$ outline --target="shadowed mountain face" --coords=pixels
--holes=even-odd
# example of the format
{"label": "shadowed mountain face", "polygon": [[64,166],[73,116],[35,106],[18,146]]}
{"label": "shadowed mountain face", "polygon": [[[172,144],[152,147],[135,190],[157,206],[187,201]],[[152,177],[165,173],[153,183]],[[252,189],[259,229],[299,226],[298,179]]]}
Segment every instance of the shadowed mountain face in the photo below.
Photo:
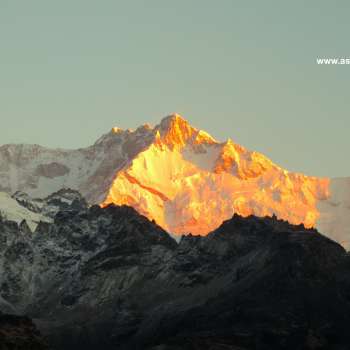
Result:
{"label": "shadowed mountain face", "polygon": [[[45,198],[50,194],[63,188],[78,190],[90,204],[100,204],[104,206],[112,203],[132,206],[141,214],[156,222],[167,231],[178,235],[187,234],[206,235],[235,213],[242,215],[270,216],[274,214],[294,224],[304,223],[308,227],[316,227],[347,248],[350,243],[349,199],[350,193],[350,179],[331,179],[314,177],[288,171],[275,164],[263,154],[249,150],[231,140],[219,142],[204,131],[192,126],[177,113],[164,118],[157,126],[142,125],[135,130],[114,128],[89,147],[75,150],[49,149],[36,145],[0,145],[0,190],[11,195],[17,191],[22,191],[33,197]],[[2,201],[0,193],[0,210]]]}
{"label": "shadowed mountain face", "polygon": [[33,322],[29,318],[11,315],[4,314],[0,312],[0,350],[48,350],[48,346],[43,340],[39,332]]}
{"label": "shadowed mountain face", "polygon": [[240,217],[236,215],[207,236],[185,236],[178,245],[164,230],[129,207],[87,207],[76,203],[57,213],[53,223],[40,223],[33,235],[25,224],[19,225],[4,220],[0,221],[0,309],[8,312],[29,314],[54,349],[291,349],[345,349],[350,340],[347,330],[350,319],[350,259],[341,246],[313,230],[305,229],[303,225],[294,226],[275,218]]}

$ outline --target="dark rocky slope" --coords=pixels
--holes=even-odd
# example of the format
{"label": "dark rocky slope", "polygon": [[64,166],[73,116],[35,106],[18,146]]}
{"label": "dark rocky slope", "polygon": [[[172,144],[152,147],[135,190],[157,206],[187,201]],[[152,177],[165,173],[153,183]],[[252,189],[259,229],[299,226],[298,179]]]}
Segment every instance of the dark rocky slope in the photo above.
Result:
{"label": "dark rocky slope", "polygon": [[129,207],[87,208],[76,203],[57,214],[53,224],[40,224],[32,235],[24,223],[19,226],[10,222],[0,221],[0,309],[30,315],[55,349],[297,349],[348,349],[350,342],[348,327],[350,323],[350,259],[341,246],[313,230],[307,230],[302,226],[293,226],[274,218],[241,217],[235,216],[206,237],[186,236],[178,244],[163,230]]}
{"label": "dark rocky slope", "polygon": [[5,314],[0,312],[0,350],[48,350],[47,344],[43,340],[39,332],[36,327],[33,323],[29,318]]}

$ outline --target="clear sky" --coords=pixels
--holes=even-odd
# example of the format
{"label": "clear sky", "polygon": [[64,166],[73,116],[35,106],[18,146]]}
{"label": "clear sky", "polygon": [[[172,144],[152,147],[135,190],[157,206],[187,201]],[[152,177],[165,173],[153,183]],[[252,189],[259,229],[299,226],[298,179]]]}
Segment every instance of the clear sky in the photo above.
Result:
{"label": "clear sky", "polygon": [[322,66],[316,64],[316,57],[350,57],[350,1],[306,1],[164,0],[58,0],[0,0],[0,143],[37,143],[45,146],[71,148],[89,145],[113,126],[133,128],[146,122],[157,124],[162,117],[172,112],[179,112],[194,125],[207,131],[221,141],[229,137],[251,149],[263,152],[275,162],[288,169],[320,176],[350,176],[350,119],[349,114],[350,92],[350,65]]}

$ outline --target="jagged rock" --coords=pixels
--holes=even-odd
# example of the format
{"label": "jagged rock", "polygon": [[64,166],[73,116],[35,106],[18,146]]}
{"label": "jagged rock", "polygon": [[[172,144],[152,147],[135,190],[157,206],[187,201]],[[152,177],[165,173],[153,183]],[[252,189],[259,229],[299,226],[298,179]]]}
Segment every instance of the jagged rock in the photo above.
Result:
{"label": "jagged rock", "polygon": [[186,235],[178,244],[161,228],[129,207],[111,205],[105,208],[77,206],[57,213],[53,223],[40,223],[32,235],[26,233],[25,226],[4,220],[0,221],[0,309],[11,308],[17,313],[26,314],[33,318],[54,349],[192,349],[345,349],[350,342],[347,329],[350,319],[350,258],[341,246],[311,229],[306,229],[303,225],[295,226],[276,218],[242,217],[235,215],[206,237]]}
{"label": "jagged rock", "polygon": [[0,312],[0,350],[47,350],[48,346],[44,340],[34,324],[29,318],[11,315],[4,314]]}
{"label": "jagged rock", "polygon": [[33,198],[24,192],[18,191],[12,195],[12,198],[16,200],[21,206],[35,213],[40,213],[44,217],[53,219],[59,211],[72,210],[77,210],[87,207],[87,203],[83,197],[78,191],[67,188],[63,188],[58,191],[51,194],[45,198]]}
{"label": "jagged rock", "polygon": [[19,224],[25,221],[27,227],[22,229],[33,232],[36,228],[39,222],[52,222],[58,211],[75,210],[83,209],[87,207],[87,204],[85,200],[79,192],[69,189],[62,189],[54,193],[43,199],[33,198],[27,194],[19,191],[11,196],[6,193],[0,192],[0,216],[9,221],[14,221]]}

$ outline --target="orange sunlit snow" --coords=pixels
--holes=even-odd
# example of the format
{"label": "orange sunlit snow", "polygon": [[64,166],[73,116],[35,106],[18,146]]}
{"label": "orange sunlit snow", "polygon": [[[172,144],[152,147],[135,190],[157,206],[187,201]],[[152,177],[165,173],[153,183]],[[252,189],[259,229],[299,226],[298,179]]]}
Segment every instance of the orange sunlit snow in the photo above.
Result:
{"label": "orange sunlit snow", "polygon": [[286,171],[273,163],[262,154],[249,151],[230,140],[220,143],[203,131],[193,128],[180,115],[173,115],[164,119],[161,124],[153,129],[155,140],[141,152],[117,174],[102,204],[104,206],[110,203],[130,205],[149,218],[154,220],[168,231],[177,234],[206,234],[217,227],[236,212],[245,216],[251,214],[262,216],[274,214],[295,224],[302,223],[309,227],[314,226],[318,217],[317,202],[328,197],[329,180]]}

